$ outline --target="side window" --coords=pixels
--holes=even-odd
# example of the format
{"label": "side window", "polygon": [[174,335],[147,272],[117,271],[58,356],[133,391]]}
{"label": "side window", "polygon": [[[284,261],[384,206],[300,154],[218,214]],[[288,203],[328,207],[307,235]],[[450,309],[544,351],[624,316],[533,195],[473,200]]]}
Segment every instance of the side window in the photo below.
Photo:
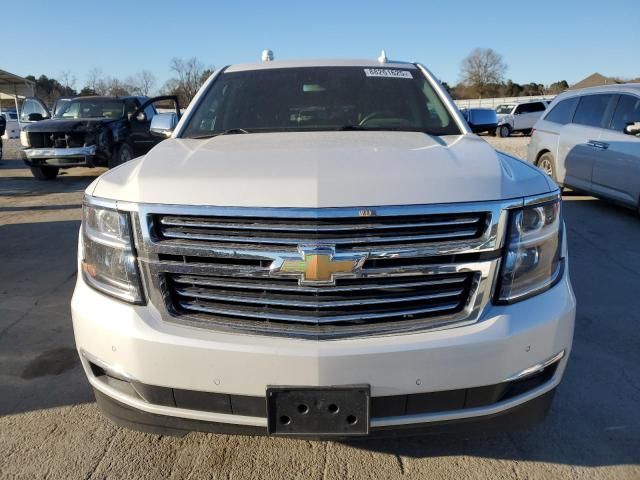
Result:
{"label": "side window", "polygon": [[79,118],[80,116],[80,109],[81,103],[79,102],[72,102],[67,108],[67,105],[64,106],[62,112],[61,117],[64,118]]}
{"label": "side window", "polygon": [[541,102],[531,103],[530,106],[531,112],[541,112],[545,110],[545,107],[543,103]]}
{"label": "side window", "polygon": [[604,120],[605,113],[613,95],[609,94],[597,94],[595,95],[588,95],[581,97],[580,101],[577,108],[574,116],[573,123],[595,127],[601,127]]}
{"label": "side window", "polygon": [[22,106],[20,113],[20,116],[22,121],[27,121],[28,117],[31,113],[35,113],[35,107],[32,101],[25,101]]}
{"label": "side window", "polygon": [[126,102],[126,114],[129,115],[133,114],[138,108],[140,105],[138,101],[134,99],[127,99]]}
{"label": "side window", "polygon": [[545,120],[559,124],[564,125],[571,123],[572,116],[579,99],[579,97],[574,97],[561,101],[553,107],[550,112],[546,115]]}
{"label": "side window", "polygon": [[35,98],[25,98],[22,105],[21,112],[21,121],[28,121],[28,116],[33,113],[39,114],[44,118],[49,118],[49,113],[44,105],[39,99]]}
{"label": "side window", "polygon": [[144,110],[147,120],[151,120],[156,113],[156,110],[153,104],[149,104]]}
{"label": "side window", "polygon": [[518,105],[515,110],[514,114],[524,114],[529,113],[528,110],[528,105],[524,104],[520,105]]}
{"label": "side window", "polygon": [[636,97],[631,95],[621,95],[619,99],[610,124],[609,129],[622,132],[626,124],[640,121],[640,97]]}

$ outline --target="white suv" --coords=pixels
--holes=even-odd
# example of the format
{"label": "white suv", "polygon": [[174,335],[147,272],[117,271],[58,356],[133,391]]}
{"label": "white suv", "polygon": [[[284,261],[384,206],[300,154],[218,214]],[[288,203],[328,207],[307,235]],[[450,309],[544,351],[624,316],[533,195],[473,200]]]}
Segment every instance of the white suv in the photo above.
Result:
{"label": "white suv", "polygon": [[570,284],[560,195],[555,184],[537,168],[496,150],[472,132],[434,76],[418,63],[331,60],[293,62],[277,61],[221,68],[206,82],[176,127],[174,113],[154,117],[153,132],[171,136],[144,155],[104,174],[87,188],[79,241],[79,274],[72,302],[74,330],[80,358],[103,412],[118,423],[151,432],[180,434],[192,430],[330,438],[374,434],[456,424],[532,421],[544,416],[565,369],[572,343],[576,302]]}
{"label": "white suv", "polygon": [[496,130],[496,134],[501,137],[508,137],[515,132],[521,132],[528,135],[536,122],[544,113],[548,104],[548,101],[534,101],[530,102],[502,104],[495,108],[498,119],[498,126]]}

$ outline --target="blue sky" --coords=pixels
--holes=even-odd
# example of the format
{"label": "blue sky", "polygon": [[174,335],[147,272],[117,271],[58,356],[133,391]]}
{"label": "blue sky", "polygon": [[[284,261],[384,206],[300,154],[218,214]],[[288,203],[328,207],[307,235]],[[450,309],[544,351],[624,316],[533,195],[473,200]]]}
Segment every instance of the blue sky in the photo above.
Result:
{"label": "blue sky", "polygon": [[428,1],[354,1],[278,2],[267,0],[224,1],[68,0],[0,0],[3,22],[0,68],[22,75],[43,73],[55,77],[63,71],[70,71],[77,79],[76,88],[81,88],[90,69],[98,67],[107,75],[123,78],[142,69],[151,70],[162,84],[170,75],[168,64],[172,57],[198,57],[204,64],[216,66],[258,60],[262,49],[271,48],[278,59],[333,57],[377,57],[382,47],[391,58],[423,62],[444,81],[452,84],[458,82],[460,61],[475,47],[491,47],[503,55],[508,67],[506,76],[520,83],[532,81],[547,83],[563,79],[572,83],[595,71],[608,75],[627,77],[640,77],[640,5],[638,0],[578,1]]}

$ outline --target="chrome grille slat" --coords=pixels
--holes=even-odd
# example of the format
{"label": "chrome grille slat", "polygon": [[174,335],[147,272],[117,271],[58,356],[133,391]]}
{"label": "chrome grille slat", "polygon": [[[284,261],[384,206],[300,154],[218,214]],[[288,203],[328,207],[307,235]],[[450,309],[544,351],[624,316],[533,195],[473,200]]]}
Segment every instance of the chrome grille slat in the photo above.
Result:
{"label": "chrome grille slat", "polygon": [[375,230],[399,229],[464,225],[476,224],[481,220],[479,217],[461,218],[445,221],[419,222],[386,224],[382,223],[368,223],[349,225],[328,224],[328,225],[319,224],[312,226],[308,226],[298,223],[282,224],[284,223],[265,224],[261,224],[226,222],[219,222],[201,219],[195,220],[189,220],[184,218],[165,216],[160,219],[160,224],[172,227],[198,228],[217,229],[286,231],[319,232],[336,232],[345,231],[349,232],[374,229]]}
{"label": "chrome grille slat", "polygon": [[[306,243],[311,243],[339,245],[362,244],[397,243],[420,241],[429,241],[460,238],[467,237],[475,233],[478,229],[470,229],[456,232],[437,234],[409,235],[390,237],[392,236],[379,237],[366,235],[361,237],[343,238],[332,238],[312,239],[272,237],[262,237],[250,236],[248,243],[276,245],[298,245]],[[199,233],[193,233],[181,231],[177,231],[174,229],[164,229],[163,236],[167,238],[207,241],[225,243],[240,243],[243,241],[247,241],[247,237],[236,237]]]}
{"label": "chrome grille slat", "polygon": [[213,304],[209,304],[202,302],[180,302],[179,305],[184,309],[217,315],[234,316],[276,321],[312,324],[321,324],[350,322],[382,319],[392,317],[404,317],[429,314],[437,312],[451,311],[457,307],[458,303],[453,303],[429,307],[406,310],[401,313],[397,311],[376,313],[347,315],[340,315],[317,317],[308,317],[300,314],[264,313],[259,310],[222,307],[218,307]]}
{"label": "chrome grille slat", "polygon": [[271,306],[272,305],[309,308],[314,309],[322,309],[339,307],[354,306],[380,305],[390,303],[413,302],[454,297],[458,296],[463,293],[464,289],[451,290],[443,292],[418,294],[396,297],[374,298],[362,298],[350,300],[323,300],[320,298],[309,300],[298,300],[294,298],[289,298],[260,296],[256,296],[249,294],[235,294],[228,292],[212,293],[206,290],[195,288],[174,288],[175,293],[181,297],[237,303],[242,303]]}
{"label": "chrome grille slat", "polygon": [[192,245],[233,246],[238,249],[289,247],[296,247],[302,244],[325,244],[353,248],[391,247],[405,245],[428,245],[439,242],[451,242],[478,239],[485,233],[492,217],[490,212],[479,211],[434,214],[398,215],[345,218],[339,209],[332,210],[336,217],[327,216],[326,208],[321,217],[240,217],[218,216],[207,217],[192,215],[153,215],[150,223],[153,235],[158,241],[179,240]]}
{"label": "chrome grille slat", "polygon": [[209,277],[187,276],[174,276],[173,281],[178,284],[188,284],[221,288],[226,289],[232,288],[252,290],[279,291],[313,293],[320,292],[337,293],[376,290],[419,287],[459,284],[465,281],[465,277],[459,278],[450,278],[435,280],[427,280],[397,283],[386,283],[368,282],[364,284],[348,286],[316,287],[300,286],[294,281],[275,283],[270,283],[266,281],[242,282],[235,282],[231,280],[213,280]]}

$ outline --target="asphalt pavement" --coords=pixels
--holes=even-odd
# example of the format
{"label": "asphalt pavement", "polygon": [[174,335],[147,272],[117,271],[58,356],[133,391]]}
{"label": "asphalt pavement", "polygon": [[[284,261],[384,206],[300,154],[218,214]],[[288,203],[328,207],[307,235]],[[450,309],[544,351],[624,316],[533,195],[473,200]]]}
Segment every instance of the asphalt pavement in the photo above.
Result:
{"label": "asphalt pavement", "polygon": [[[41,479],[198,479],[202,478],[319,479],[411,478],[430,479],[640,479],[640,215],[591,197],[568,192],[565,196],[565,216],[568,229],[571,274],[578,304],[574,347],[564,380],[560,385],[550,414],[544,423],[522,431],[430,436],[342,443],[192,433],[182,438],[155,436],[117,428],[99,414],[75,352],[69,304],[75,280],[77,239],[83,190],[103,170],[69,169],[54,182],[41,182],[32,178],[28,169],[17,158],[15,141],[6,142],[5,159],[0,164],[0,478]],[[489,139],[517,155],[523,155],[529,138]]]}

